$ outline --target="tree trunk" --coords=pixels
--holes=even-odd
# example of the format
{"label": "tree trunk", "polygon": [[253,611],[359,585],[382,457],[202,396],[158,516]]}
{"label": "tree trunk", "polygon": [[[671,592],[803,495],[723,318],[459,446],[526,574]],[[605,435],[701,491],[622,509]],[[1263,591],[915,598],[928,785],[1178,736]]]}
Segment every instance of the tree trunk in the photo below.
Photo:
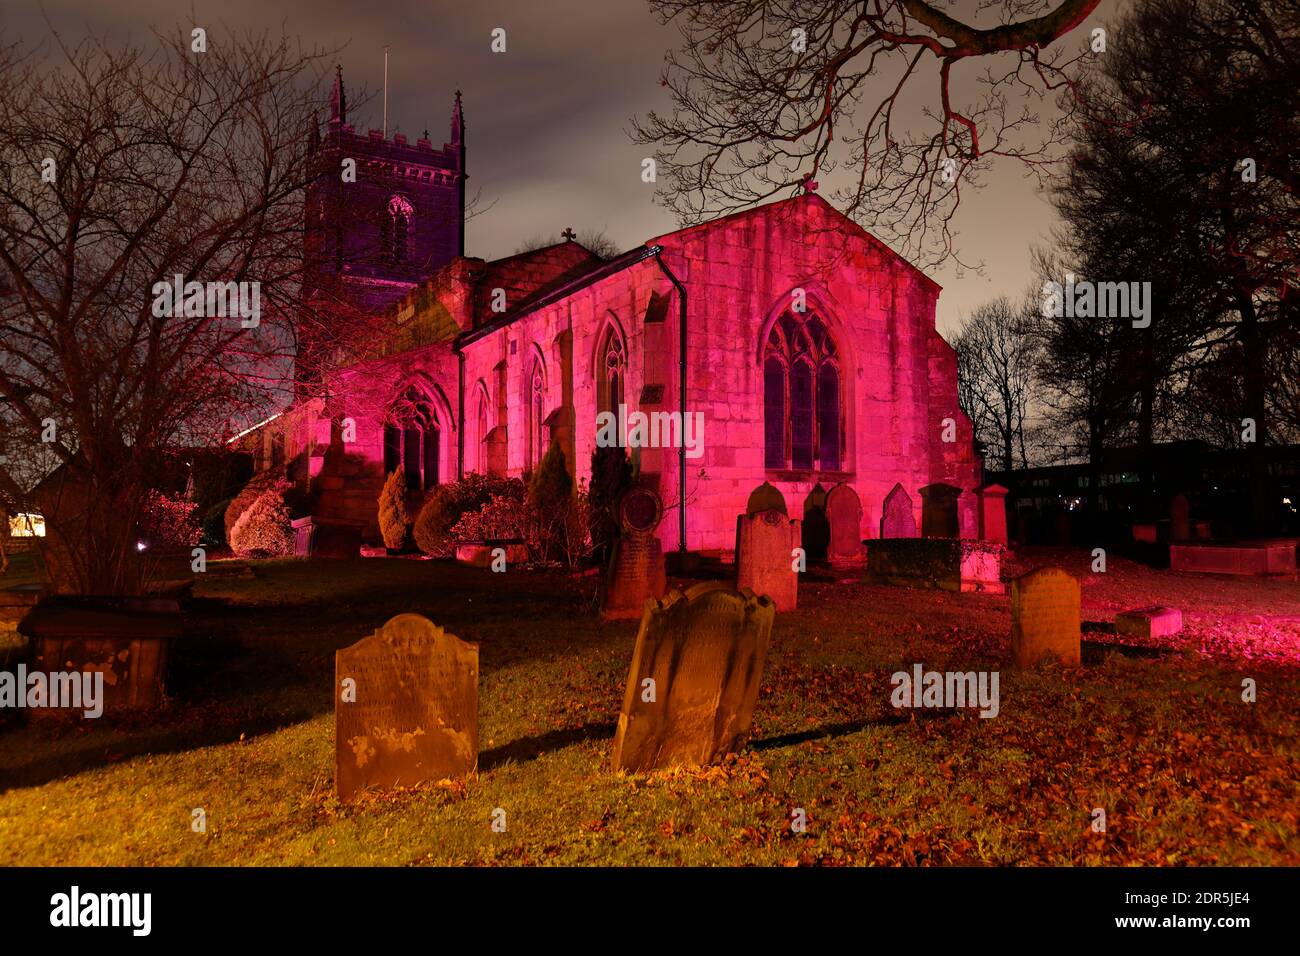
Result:
{"label": "tree trunk", "polygon": [[1272,501],[1270,496],[1265,449],[1268,433],[1266,420],[1265,339],[1260,330],[1257,312],[1250,291],[1243,289],[1237,289],[1237,301],[1241,319],[1240,341],[1242,345],[1246,379],[1243,383],[1245,416],[1254,421],[1254,441],[1246,443],[1245,449],[1250,503],[1250,532],[1257,536],[1271,534]]}

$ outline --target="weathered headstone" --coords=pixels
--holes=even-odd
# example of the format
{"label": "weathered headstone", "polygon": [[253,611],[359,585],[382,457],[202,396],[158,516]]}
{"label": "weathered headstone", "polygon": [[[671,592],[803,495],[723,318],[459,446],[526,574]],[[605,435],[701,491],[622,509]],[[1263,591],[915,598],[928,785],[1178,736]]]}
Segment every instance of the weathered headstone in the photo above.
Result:
{"label": "weathered headstone", "polygon": [[613,770],[644,771],[680,764],[706,765],[739,748],[748,736],[776,610],[771,600],[714,583],[703,583],[683,592],[675,590],[664,600],[648,605],[642,618],[614,742],[612,764]]}
{"label": "weathered headstone", "polygon": [[837,484],[827,495],[826,510],[831,532],[830,537],[829,554],[832,559],[852,559],[860,556],[862,549],[861,519],[862,515],[861,501],[855,490],[847,484]]}
{"label": "weathered headstone", "polygon": [[819,482],[811,490],[803,503],[803,519],[801,529],[801,544],[809,561],[820,561],[826,559],[830,541],[830,528],[825,509],[826,491]]}
{"label": "weathered headstone", "polygon": [[[102,701],[104,713],[115,714],[124,710],[156,708],[164,702],[167,674],[174,641],[183,634],[184,623],[180,605],[174,600],[157,598],[56,595],[42,598],[18,624],[17,631],[29,638],[34,672],[103,674]],[[61,711],[55,708],[34,708],[29,712],[34,716],[48,716]]]}
{"label": "weathered headstone", "polygon": [[793,567],[793,549],[800,546],[800,521],[791,520],[779,511],[770,510],[753,515],[739,515],[737,521],[736,554],[736,585],[738,590],[749,590],[772,599],[778,612],[795,610],[797,603],[798,574]]}
{"label": "weathered headstone", "polygon": [[336,651],[335,709],[336,725],[336,784],[340,800],[348,801],[368,787],[410,787],[421,782],[464,777],[476,769],[478,736],[477,712],[479,667],[478,646],[461,640],[418,614],[404,614],[394,617],[373,634],[350,646]]}
{"label": "weathered headstone", "polygon": [[1013,663],[1018,667],[1027,668],[1048,657],[1056,657],[1062,664],[1077,666],[1080,662],[1081,594],[1079,581],[1061,568],[1046,567],[1037,569],[1013,580],[1011,592],[1012,624],[1011,642]]}
{"label": "weathered headstone", "polygon": [[662,500],[652,488],[637,485],[623,494],[616,509],[622,533],[615,542],[610,564],[601,592],[601,613],[607,620],[641,617],[647,599],[661,597],[667,589],[666,567],[661,545],[655,533],[663,513]]}
{"label": "weathered headstone", "polygon": [[1170,535],[1172,540],[1179,541],[1189,540],[1191,536],[1190,504],[1186,495],[1180,493],[1173,496],[1170,505]]}
{"label": "weathered headstone", "polygon": [[997,484],[990,484],[977,489],[979,501],[979,539],[1004,545],[1008,543],[1006,504],[1007,488]]}
{"label": "weathered headstone", "polygon": [[881,521],[880,538],[908,538],[918,536],[912,500],[901,484],[896,484],[884,499]]}
{"label": "weathered headstone", "polygon": [[945,483],[935,483],[919,489],[922,499],[922,537],[959,537],[958,501],[961,489]]}
{"label": "weathered headstone", "polygon": [[768,482],[764,482],[753,491],[749,497],[746,507],[746,514],[756,514],[762,511],[775,510],[788,515],[788,511],[784,497],[780,491]]}

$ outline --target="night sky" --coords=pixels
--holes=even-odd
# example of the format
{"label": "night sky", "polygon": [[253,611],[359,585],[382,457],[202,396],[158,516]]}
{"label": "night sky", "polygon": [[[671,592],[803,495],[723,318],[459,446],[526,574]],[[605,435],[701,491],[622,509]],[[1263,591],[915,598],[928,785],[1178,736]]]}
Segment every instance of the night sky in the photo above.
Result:
{"label": "night sky", "polygon": [[[628,138],[631,117],[667,105],[658,78],[664,52],[677,44],[676,27],[661,27],[643,0],[475,0],[471,3],[390,0],[362,4],[353,0],[197,0],[193,3],[158,0],[47,0],[42,9],[70,41],[109,28],[115,38],[148,39],[150,28],[198,25],[284,29],[309,45],[338,46],[351,101],[357,103],[362,86],[372,95],[364,109],[349,116],[359,131],[380,126],[384,45],[390,46],[389,128],[414,139],[428,127],[436,147],[446,139],[453,92],[464,91],[471,195],[479,191],[484,212],[467,225],[468,254],[489,258],[510,255],[526,238],[556,235],[564,228],[604,230],[623,249],[675,228],[672,215],[652,202],[653,186],[640,181],[640,159],[651,151]],[[984,190],[966,193],[956,221],[962,255],[987,266],[983,276],[949,266],[932,274],[945,287],[939,303],[939,328],[950,336],[969,309],[998,294],[1018,296],[1029,286],[1029,247],[1045,239],[1056,217],[1018,164],[1005,160],[987,176]],[[40,5],[5,1],[0,9],[0,33],[7,42],[45,36]],[[496,26],[507,29],[507,53],[492,54],[489,35]],[[1097,21],[1113,19],[1123,0],[1103,0]],[[1070,41],[1078,44],[1095,22],[1089,20]],[[823,177],[824,194],[835,180]]]}

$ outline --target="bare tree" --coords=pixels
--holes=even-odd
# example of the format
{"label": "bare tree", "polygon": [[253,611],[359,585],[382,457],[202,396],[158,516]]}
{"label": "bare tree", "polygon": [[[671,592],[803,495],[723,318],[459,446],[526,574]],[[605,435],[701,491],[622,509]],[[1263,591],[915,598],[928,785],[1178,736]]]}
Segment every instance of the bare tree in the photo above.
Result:
{"label": "bare tree", "polygon": [[1016,308],[1005,296],[978,307],[965,322],[954,343],[958,359],[958,393],[961,406],[974,423],[977,439],[987,448],[996,448],[1002,470],[1009,471],[1015,467],[1017,452],[1021,467],[1027,466],[1026,421],[1035,385],[1036,339],[1031,333],[1033,302]]}
{"label": "bare tree", "polygon": [[[671,115],[650,114],[633,126],[637,141],[659,145],[655,160],[668,181],[658,197],[686,223],[699,222],[802,187],[842,166],[848,181],[833,197],[837,205],[922,265],[935,264],[954,253],[950,222],[960,202],[962,182],[974,184],[993,157],[1015,158],[1034,174],[1060,156],[1060,125],[1044,126],[1033,108],[1048,93],[1070,88],[1076,65],[1088,52],[1067,53],[1059,42],[1096,8],[1099,0],[978,0],[968,14],[955,15],[925,0],[829,0],[817,4],[784,0],[650,0],[661,20],[678,26],[684,40],[680,51],[668,54],[662,81],[672,96]],[[966,62],[985,72],[955,78]],[[929,98],[918,88],[928,73]]]}
{"label": "bare tree", "polygon": [[1080,272],[1102,281],[1148,281],[1152,294],[1147,327],[1120,325],[1109,334],[1120,358],[1114,398],[1132,404],[1133,429],[1149,470],[1152,443],[1171,423],[1182,433],[1245,448],[1255,528],[1269,528],[1276,508],[1263,446],[1295,433],[1296,423],[1288,406],[1288,360],[1296,342],[1300,275],[1300,183],[1295,156],[1300,130],[1300,5],[1296,0],[1135,0],[1118,26],[1112,47],[1081,79],[1074,92],[1089,105],[1088,117],[1072,130],[1076,150],[1053,194],[1068,227],[1062,244]]}
{"label": "bare tree", "polygon": [[[299,334],[307,322],[344,334],[336,321],[308,314],[301,301],[303,189],[311,177],[310,136],[323,95],[328,53],[303,50],[287,37],[192,34],[187,30],[120,47],[98,37],[71,46],[53,34],[48,57],[14,46],[0,54],[0,290],[0,494],[16,504],[31,500],[32,488],[20,465],[45,452],[57,456],[59,504],[47,514],[47,542],[69,587],[91,594],[131,594],[141,587],[135,530],[144,499],[170,449],[213,445],[222,434],[284,397]],[[207,289],[178,302],[164,301],[176,281],[202,283]]]}

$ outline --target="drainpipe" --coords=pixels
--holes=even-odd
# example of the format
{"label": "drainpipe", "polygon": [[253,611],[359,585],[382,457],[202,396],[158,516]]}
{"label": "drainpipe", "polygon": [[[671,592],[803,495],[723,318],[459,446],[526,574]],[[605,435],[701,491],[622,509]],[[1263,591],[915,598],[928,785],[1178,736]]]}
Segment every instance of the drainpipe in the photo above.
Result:
{"label": "drainpipe", "polygon": [[456,352],[458,360],[458,405],[457,440],[458,444],[457,467],[457,481],[462,480],[464,476],[464,461],[465,441],[464,437],[465,411],[465,356],[459,347],[453,346]]}
{"label": "drainpipe", "polygon": [[[679,410],[684,434],[686,425],[687,379],[687,290],[662,260],[662,246],[656,246],[651,249],[661,270],[677,290],[679,303]],[[679,541],[678,552],[683,553],[687,552],[686,539],[686,450],[684,440],[679,449]]]}

